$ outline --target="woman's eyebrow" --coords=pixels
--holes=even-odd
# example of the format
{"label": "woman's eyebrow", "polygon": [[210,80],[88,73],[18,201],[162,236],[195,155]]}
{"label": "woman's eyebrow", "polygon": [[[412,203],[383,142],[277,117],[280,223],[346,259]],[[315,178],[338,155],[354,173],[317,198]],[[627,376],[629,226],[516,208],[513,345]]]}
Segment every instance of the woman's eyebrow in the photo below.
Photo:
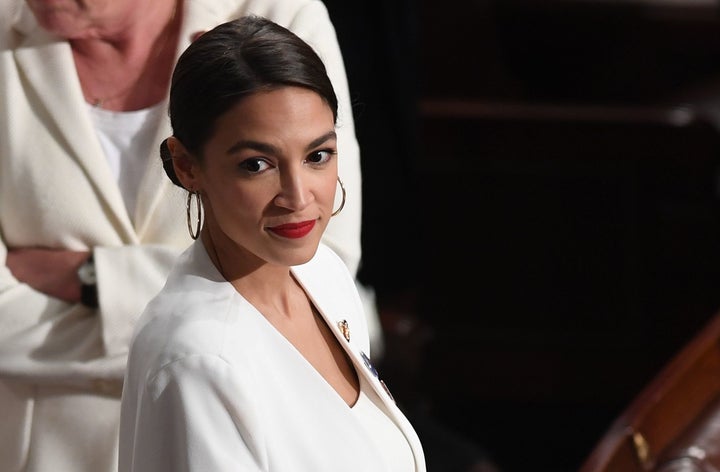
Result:
{"label": "woman's eyebrow", "polygon": [[[251,140],[240,140],[233,144],[226,152],[228,154],[236,153],[244,149],[250,149],[269,154],[276,154],[280,152],[278,148],[268,143]],[[322,144],[331,139],[337,139],[337,135],[335,131],[331,130],[315,139],[310,142],[306,147],[308,151]]]}
{"label": "woman's eyebrow", "polygon": [[310,142],[306,149],[308,151],[322,144],[331,139],[337,139],[337,136],[335,130],[332,130],[328,132]]}
{"label": "woman's eyebrow", "polygon": [[251,140],[240,140],[227,149],[226,154],[231,154],[236,153],[244,149],[250,149],[269,154],[275,154],[279,152],[278,148],[270,144],[262,142]]}

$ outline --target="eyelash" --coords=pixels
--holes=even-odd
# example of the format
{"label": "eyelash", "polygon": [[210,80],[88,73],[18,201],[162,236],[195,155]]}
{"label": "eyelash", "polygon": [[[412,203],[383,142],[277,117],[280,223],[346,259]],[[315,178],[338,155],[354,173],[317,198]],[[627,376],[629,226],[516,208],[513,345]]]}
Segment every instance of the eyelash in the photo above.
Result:
{"label": "eyelash", "polygon": [[[321,166],[329,162],[332,157],[337,155],[337,151],[334,149],[320,149],[309,154],[306,160],[309,161],[310,165],[317,166]],[[261,158],[248,158],[239,163],[238,167],[242,170],[250,174],[257,174],[261,173],[266,169],[256,170],[252,170],[249,168],[252,164],[263,163],[268,167],[272,167],[268,160]],[[326,158],[323,162],[318,162],[310,161],[310,158],[322,153],[328,154]]]}
{"label": "eyelash", "polygon": [[[337,151],[333,149],[323,149],[315,151],[314,152],[310,154],[310,156],[314,156],[321,153],[325,153],[328,155],[326,161],[324,162],[328,162],[333,156],[337,155]],[[313,162],[313,164],[319,164],[314,162]]]}

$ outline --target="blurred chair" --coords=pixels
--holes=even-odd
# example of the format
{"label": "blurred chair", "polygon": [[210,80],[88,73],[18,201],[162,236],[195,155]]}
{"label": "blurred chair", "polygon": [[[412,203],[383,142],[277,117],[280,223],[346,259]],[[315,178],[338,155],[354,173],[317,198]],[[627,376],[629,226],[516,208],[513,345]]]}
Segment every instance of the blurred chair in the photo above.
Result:
{"label": "blurred chair", "polygon": [[640,393],[613,423],[583,464],[579,472],[720,472],[720,312],[711,320],[660,372]]}

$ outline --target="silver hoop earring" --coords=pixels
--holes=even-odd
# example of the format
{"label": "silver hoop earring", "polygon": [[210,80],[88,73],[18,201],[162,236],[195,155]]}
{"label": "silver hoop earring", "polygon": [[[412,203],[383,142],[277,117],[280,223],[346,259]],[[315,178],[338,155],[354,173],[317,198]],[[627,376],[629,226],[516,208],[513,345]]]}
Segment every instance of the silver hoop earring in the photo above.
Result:
{"label": "silver hoop earring", "polygon": [[339,177],[337,177],[337,180],[340,186],[342,193],[342,200],[340,205],[339,208],[331,213],[331,217],[333,217],[340,213],[344,207],[346,200],[346,191],[344,187],[343,183]]}
{"label": "silver hoop earring", "polygon": [[[192,239],[195,240],[199,237],[202,225],[202,203],[200,193],[193,191],[189,191],[186,204],[186,209],[187,225],[189,234]],[[194,232],[191,223],[191,217],[192,197],[195,196],[196,203],[197,207],[197,220],[196,227]]]}

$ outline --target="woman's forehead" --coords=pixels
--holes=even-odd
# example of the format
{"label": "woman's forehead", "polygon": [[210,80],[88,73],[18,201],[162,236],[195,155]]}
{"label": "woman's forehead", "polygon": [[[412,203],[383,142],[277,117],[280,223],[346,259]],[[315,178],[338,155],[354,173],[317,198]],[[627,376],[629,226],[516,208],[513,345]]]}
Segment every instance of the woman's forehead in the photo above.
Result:
{"label": "woman's forehead", "polygon": [[242,148],[252,148],[269,152],[290,146],[310,148],[321,143],[335,140],[334,122],[332,110],[321,96],[310,90],[297,87],[285,87],[268,91],[257,92],[244,98],[224,114],[217,120],[214,133],[210,140],[223,148],[225,153],[235,152]]}

